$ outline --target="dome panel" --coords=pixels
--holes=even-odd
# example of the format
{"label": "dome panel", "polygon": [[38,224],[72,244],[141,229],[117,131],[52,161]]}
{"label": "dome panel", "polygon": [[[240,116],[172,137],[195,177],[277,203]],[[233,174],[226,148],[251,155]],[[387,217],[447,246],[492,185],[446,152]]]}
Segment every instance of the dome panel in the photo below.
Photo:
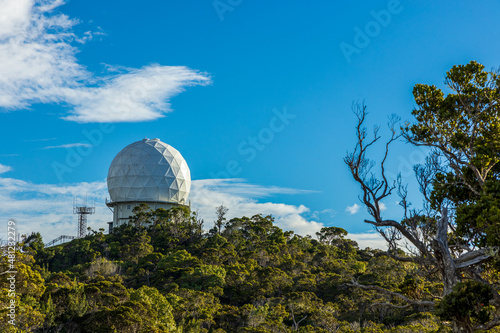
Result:
{"label": "dome panel", "polygon": [[152,140],[145,139],[129,145],[119,152],[112,162],[108,174],[107,182],[111,200],[115,202],[132,201],[146,201],[161,202],[186,203],[188,198],[191,183],[189,167],[180,153],[173,147],[156,139]]}

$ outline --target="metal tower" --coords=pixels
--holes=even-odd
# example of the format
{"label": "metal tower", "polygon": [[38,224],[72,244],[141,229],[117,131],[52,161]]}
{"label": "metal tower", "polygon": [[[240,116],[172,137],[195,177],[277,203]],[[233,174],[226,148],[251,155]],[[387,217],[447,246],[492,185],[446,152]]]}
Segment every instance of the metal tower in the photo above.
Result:
{"label": "metal tower", "polygon": [[87,206],[86,203],[82,205],[77,204],[76,199],[74,199],[73,206],[73,212],[78,215],[78,234],[77,238],[82,238],[86,236],[87,226],[87,215],[94,214],[95,212],[95,206]]}

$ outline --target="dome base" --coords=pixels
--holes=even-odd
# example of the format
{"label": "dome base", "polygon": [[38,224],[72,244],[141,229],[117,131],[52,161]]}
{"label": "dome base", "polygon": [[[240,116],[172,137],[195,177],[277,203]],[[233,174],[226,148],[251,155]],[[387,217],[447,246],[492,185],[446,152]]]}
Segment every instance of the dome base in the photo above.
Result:
{"label": "dome base", "polygon": [[[110,229],[118,227],[125,224],[129,223],[134,214],[133,209],[143,203],[147,204],[152,211],[154,211],[160,208],[167,210],[171,208],[181,206],[188,207],[190,206],[172,202],[158,202],[136,201],[114,202],[110,201],[106,201],[106,205],[113,211],[113,220]],[[142,226],[148,226],[147,224]]]}

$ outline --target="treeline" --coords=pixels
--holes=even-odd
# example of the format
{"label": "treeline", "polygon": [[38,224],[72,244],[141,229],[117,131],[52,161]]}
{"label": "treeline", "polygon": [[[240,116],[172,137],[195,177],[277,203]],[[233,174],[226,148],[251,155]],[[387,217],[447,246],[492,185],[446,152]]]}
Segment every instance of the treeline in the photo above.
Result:
{"label": "treeline", "polygon": [[[259,215],[225,220],[223,212],[210,232],[203,232],[203,222],[185,208],[151,211],[144,205],[136,208],[130,224],[117,228],[109,235],[94,231],[89,236],[46,249],[39,233],[26,238],[22,252],[17,255],[17,322],[15,327],[2,320],[1,332],[209,332],[213,333],[234,332],[445,332],[449,329],[433,314],[389,294],[352,287],[353,281],[394,291],[411,298],[439,294],[442,288],[438,278],[423,280],[416,278],[417,267],[412,263],[397,262],[375,249],[360,249],[355,242],[346,238],[346,230],[334,227],[323,228],[314,238],[282,230],[273,223],[273,217]],[[2,294],[2,318],[6,315],[7,294]],[[1,271],[8,270],[7,258],[2,256]],[[6,290],[6,281],[2,280],[1,289]]]}

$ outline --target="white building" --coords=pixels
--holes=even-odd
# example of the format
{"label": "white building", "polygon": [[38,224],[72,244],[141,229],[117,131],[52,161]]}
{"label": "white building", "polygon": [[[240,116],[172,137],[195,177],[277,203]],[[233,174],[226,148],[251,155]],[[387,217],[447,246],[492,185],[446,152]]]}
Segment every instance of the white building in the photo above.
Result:
{"label": "white building", "polygon": [[183,205],[188,205],[188,200],[191,184],[190,171],[186,162],[182,156],[175,148],[157,139],[144,139],[129,145],[119,152],[113,160],[109,169],[107,183],[111,201],[105,202],[113,211],[113,220],[109,230],[129,222],[133,208],[145,202],[153,210],[160,208],[168,209],[174,206]]}

